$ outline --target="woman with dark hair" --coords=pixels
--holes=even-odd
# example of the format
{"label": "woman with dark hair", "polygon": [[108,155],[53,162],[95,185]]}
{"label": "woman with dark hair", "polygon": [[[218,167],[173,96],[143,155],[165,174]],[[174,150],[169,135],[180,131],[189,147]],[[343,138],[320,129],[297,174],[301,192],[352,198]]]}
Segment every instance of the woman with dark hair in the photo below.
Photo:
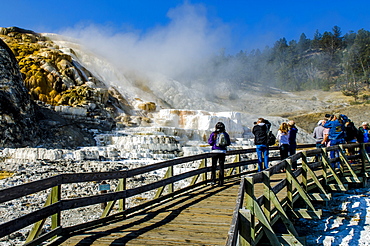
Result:
{"label": "woman with dark hair", "polygon": [[[295,127],[295,123],[293,120],[289,120],[287,124],[288,124],[288,129],[289,129],[288,133],[289,145],[289,156],[296,154],[297,143],[296,140],[298,130],[296,126]],[[297,169],[297,163],[295,160],[292,164],[292,168],[293,170]]]}
{"label": "woman with dark hair", "polygon": [[268,161],[269,163],[269,153],[268,136],[271,126],[270,122],[262,118],[258,118],[257,122],[256,123],[252,129],[252,133],[254,134],[254,144],[256,145],[256,149],[258,160],[258,172],[259,172],[265,169],[269,168]]}
{"label": "woman with dark hair", "polygon": [[208,142],[212,147],[212,153],[216,153],[212,158],[212,163],[211,176],[212,184],[216,184],[216,173],[217,163],[218,161],[220,166],[219,171],[219,186],[222,186],[224,181],[224,164],[226,155],[227,147],[231,144],[229,135],[228,134],[225,130],[225,126],[222,122],[218,122],[215,126],[215,131],[211,133],[210,138],[209,136]]}

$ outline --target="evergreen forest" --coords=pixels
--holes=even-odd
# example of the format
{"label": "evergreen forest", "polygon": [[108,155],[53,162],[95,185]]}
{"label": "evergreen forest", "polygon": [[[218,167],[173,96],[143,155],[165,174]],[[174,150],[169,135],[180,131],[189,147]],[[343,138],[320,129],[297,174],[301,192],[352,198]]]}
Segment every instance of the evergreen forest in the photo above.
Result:
{"label": "evergreen forest", "polygon": [[370,62],[370,32],[363,29],[359,30],[357,33],[352,31],[343,35],[339,26],[334,26],[331,31],[319,32],[314,33],[313,39],[309,39],[303,32],[298,40],[287,41],[284,37],[274,43],[273,47],[267,47],[263,50],[241,51],[233,55],[226,55],[222,52],[212,59],[212,65],[213,69],[202,69],[202,73],[205,79],[213,73],[217,73],[218,79],[230,81],[234,86],[246,88],[252,85],[272,86],[283,90],[292,91],[298,91],[315,89],[324,90],[340,90],[347,95],[356,97],[361,90],[366,90],[369,86]]}

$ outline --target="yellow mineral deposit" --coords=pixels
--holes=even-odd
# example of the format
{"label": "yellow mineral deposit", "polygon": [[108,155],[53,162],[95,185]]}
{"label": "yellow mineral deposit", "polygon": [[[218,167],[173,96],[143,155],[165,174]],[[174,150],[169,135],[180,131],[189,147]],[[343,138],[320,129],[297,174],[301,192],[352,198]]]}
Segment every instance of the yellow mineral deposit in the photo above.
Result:
{"label": "yellow mineral deposit", "polygon": [[14,173],[5,171],[0,171],[0,179],[4,179],[12,176]]}

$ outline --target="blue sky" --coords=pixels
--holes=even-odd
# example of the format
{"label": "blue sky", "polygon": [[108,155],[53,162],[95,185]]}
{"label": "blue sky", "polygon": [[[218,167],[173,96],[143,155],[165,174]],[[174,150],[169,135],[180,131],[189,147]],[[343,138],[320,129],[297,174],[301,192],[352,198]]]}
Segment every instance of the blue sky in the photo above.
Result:
{"label": "blue sky", "polygon": [[[283,37],[289,41],[293,39],[298,40],[302,32],[311,39],[317,29],[320,33],[330,31],[335,25],[339,26],[344,34],[350,31],[357,31],[362,28],[370,31],[370,1],[327,0],[315,1],[317,0],[306,1],[300,0],[290,1],[210,0],[205,1],[191,0],[185,2],[181,0],[118,0],[94,1],[77,0],[51,1],[10,0],[1,2],[0,26],[4,27],[17,26],[37,32],[65,33],[67,31],[82,29],[92,25],[107,29],[111,35],[130,32],[142,37],[152,34],[157,30],[167,28],[175,21],[181,22],[181,18],[184,18],[184,22],[188,21],[190,25],[197,26],[196,22],[191,22],[186,17],[188,11],[181,11],[184,5],[192,7],[197,19],[201,21],[202,25],[207,25],[202,30],[202,35],[220,35],[219,39],[225,42],[217,42],[230,53],[257,48],[263,49],[266,45],[272,46],[274,42]],[[179,32],[184,30],[179,28]],[[161,35],[166,35],[163,31]]]}

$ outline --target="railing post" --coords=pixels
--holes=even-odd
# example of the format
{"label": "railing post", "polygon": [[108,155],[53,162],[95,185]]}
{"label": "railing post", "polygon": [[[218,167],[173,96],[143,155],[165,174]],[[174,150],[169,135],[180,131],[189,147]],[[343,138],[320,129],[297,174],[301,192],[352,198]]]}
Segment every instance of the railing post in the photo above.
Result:
{"label": "railing post", "polygon": [[254,240],[252,239],[251,230],[252,224],[251,226],[252,218],[252,213],[250,210],[246,209],[239,209],[239,217],[240,221],[239,226],[240,226],[239,231],[239,245],[237,246],[249,246],[254,245]]}
{"label": "railing post", "polygon": [[[169,178],[173,177],[174,173],[173,168],[173,166],[170,166],[169,169],[169,175],[168,179]],[[169,193],[173,193],[174,191],[174,185],[175,184],[171,183],[169,185]]]}
{"label": "railing post", "polygon": [[369,153],[367,153],[366,149],[366,145],[367,144],[363,143],[361,145],[360,151],[361,149],[361,157],[363,165],[363,167],[365,174],[369,171],[368,165],[370,165],[370,162]]}
{"label": "railing post", "polygon": [[264,206],[264,213],[269,223],[271,219],[271,208],[270,189],[270,178],[269,171],[263,171],[262,174],[263,189],[264,193],[264,198],[263,202]]}
{"label": "railing post", "polygon": [[[41,234],[44,223],[45,225],[46,218],[43,219],[35,223],[32,228],[26,240],[26,244],[27,243],[35,239]],[[52,189],[49,194],[45,203],[44,207],[49,206],[52,202]]]}
{"label": "railing post", "polygon": [[307,168],[308,170],[307,164],[308,166],[307,159],[307,153],[308,152],[304,151],[302,153],[302,184],[304,188],[304,189],[307,193],[308,189],[308,172]]}
{"label": "railing post", "polygon": [[[241,158],[241,154],[237,154],[236,157],[235,162],[240,162]],[[241,172],[241,167],[239,166],[237,167],[236,168],[236,174],[240,174]]]}
{"label": "railing post", "polygon": [[321,149],[321,156],[322,168],[324,180],[324,184],[326,188],[328,184],[328,177],[327,168],[330,164],[331,163],[326,161],[330,158],[328,158],[328,154],[326,148],[325,149]]}
{"label": "railing post", "polygon": [[292,178],[290,174],[292,173],[291,166],[292,168],[291,161],[292,160],[288,159],[285,159],[284,162],[286,162],[286,172],[287,190],[287,202],[289,206],[293,209],[293,191]]}
{"label": "railing post", "polygon": [[[127,186],[126,188],[126,178],[122,178],[120,179],[119,180],[118,187],[118,191],[122,191],[126,190]],[[119,211],[121,211],[121,212],[125,210],[126,198],[121,198],[123,199],[119,199]]]}
{"label": "railing post", "polygon": [[[163,178],[164,179],[170,178],[173,177],[173,166],[169,166]],[[164,190],[165,186],[163,186],[158,188],[156,193],[154,197],[154,199],[155,199],[159,198],[162,194]],[[169,193],[173,193],[174,188],[173,187],[173,183],[169,183],[171,184],[168,184],[169,188],[169,190],[168,188]],[[197,177],[194,178],[192,183],[195,183]]]}
{"label": "railing post", "polygon": [[[61,199],[61,185],[60,185],[53,187],[51,191],[51,204],[53,204],[57,202]],[[60,226],[61,224],[61,216],[60,212],[57,213],[52,215],[51,220],[51,229],[54,229]]]}
{"label": "railing post", "polygon": [[[202,159],[198,168],[199,169],[208,167],[207,166],[207,158],[203,158],[205,159]],[[196,175],[192,178],[192,179],[190,183],[190,185],[194,185],[197,181],[200,175],[200,174]],[[205,172],[201,174],[202,176],[203,181],[207,180],[207,172]],[[173,173],[173,170],[172,171]],[[172,175],[173,177],[173,174]]]}
{"label": "railing post", "polygon": [[[245,234],[250,236],[249,242],[250,240],[251,245],[253,245],[255,241],[255,221],[254,202],[254,184],[253,177],[246,177],[245,180],[245,208],[249,211],[248,218],[250,218],[249,224],[250,226],[249,231],[247,227],[248,232],[245,232],[247,233]],[[246,242],[247,241],[249,239],[245,238]]]}
{"label": "railing post", "polygon": [[365,145],[363,142],[361,145],[360,143],[360,148],[361,164],[362,162],[361,169],[361,176],[363,177],[367,177],[365,176],[366,174],[366,163],[365,152],[363,151],[366,151]]}
{"label": "railing post", "polygon": [[[202,175],[202,181],[206,181],[207,179],[207,172],[204,172]],[[204,166],[206,169],[207,165],[207,158],[204,158],[202,161],[204,162]]]}

